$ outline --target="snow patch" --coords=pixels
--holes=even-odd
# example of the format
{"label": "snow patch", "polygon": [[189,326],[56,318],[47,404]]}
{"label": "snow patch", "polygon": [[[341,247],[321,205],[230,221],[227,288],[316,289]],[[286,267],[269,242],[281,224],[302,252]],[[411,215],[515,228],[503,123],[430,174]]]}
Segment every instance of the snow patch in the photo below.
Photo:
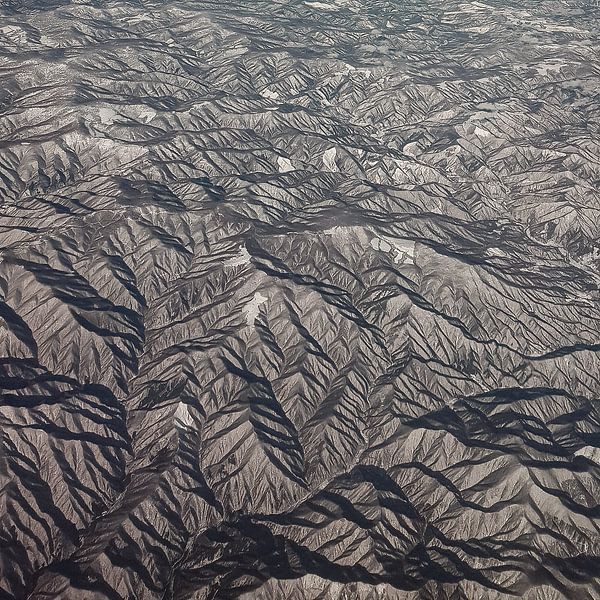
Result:
{"label": "snow patch", "polygon": [[194,420],[189,411],[188,407],[185,403],[181,402],[178,405],[174,416],[175,420],[180,422],[186,425],[190,426],[194,424]]}
{"label": "snow patch", "polygon": [[263,295],[258,290],[254,295],[252,299],[245,306],[243,310],[246,314],[246,321],[248,325],[253,325],[255,320],[259,314],[259,309],[261,305],[265,303],[268,299],[268,297]]}
{"label": "snow patch", "polygon": [[392,250],[392,246],[384,240],[379,238],[372,238],[370,243],[373,249],[377,250],[375,251],[389,252]]}
{"label": "snow patch", "polygon": [[374,250],[387,253],[391,255],[392,260],[398,264],[402,264],[408,261],[412,262],[414,258],[414,254],[415,242],[408,240],[400,240],[387,237],[383,238],[375,237],[370,240],[370,245]]}
{"label": "snow patch", "polygon": [[273,90],[269,90],[268,88],[265,88],[261,93],[262,96],[269,99],[276,100],[279,98],[279,93]]}
{"label": "snow patch", "polygon": [[490,137],[491,133],[488,131],[484,129],[477,126],[475,126],[474,131],[475,135],[483,137]]}
{"label": "snow patch", "polygon": [[294,167],[290,159],[280,156],[279,155],[277,162],[278,162],[279,170],[282,173],[292,171],[294,170]]}
{"label": "snow patch", "polygon": [[337,166],[335,162],[337,151],[334,146],[323,153],[323,161],[325,168],[331,171],[337,171]]}
{"label": "snow patch", "polygon": [[117,115],[116,111],[110,107],[102,107],[98,109],[98,115],[102,124],[109,125],[113,124],[114,120]]}
{"label": "snow patch", "polygon": [[490,32],[493,28],[489,26],[471,26],[473,27],[469,27],[463,28],[463,31],[470,33],[486,33]]}
{"label": "snow patch", "polygon": [[337,10],[337,6],[317,1],[306,1],[305,4],[310,7],[329,11],[333,11]]}

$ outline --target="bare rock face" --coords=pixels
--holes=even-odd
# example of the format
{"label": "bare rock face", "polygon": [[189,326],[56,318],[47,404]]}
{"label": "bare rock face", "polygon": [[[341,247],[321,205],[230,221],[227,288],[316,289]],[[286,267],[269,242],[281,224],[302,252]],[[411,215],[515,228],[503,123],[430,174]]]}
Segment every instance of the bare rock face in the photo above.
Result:
{"label": "bare rock face", "polygon": [[600,599],[600,245],[600,10],[594,1],[322,0],[191,1],[1,0],[0,17],[0,598],[8,600],[499,600]]}

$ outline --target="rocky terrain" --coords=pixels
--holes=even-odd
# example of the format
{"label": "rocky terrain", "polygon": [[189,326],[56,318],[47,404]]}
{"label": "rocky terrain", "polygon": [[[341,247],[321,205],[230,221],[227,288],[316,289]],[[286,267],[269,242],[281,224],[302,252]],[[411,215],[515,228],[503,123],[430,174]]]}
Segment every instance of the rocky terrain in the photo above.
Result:
{"label": "rocky terrain", "polygon": [[599,600],[600,592],[600,11],[597,3],[553,0],[314,0],[195,1],[1,0],[0,13],[0,600],[500,600]]}

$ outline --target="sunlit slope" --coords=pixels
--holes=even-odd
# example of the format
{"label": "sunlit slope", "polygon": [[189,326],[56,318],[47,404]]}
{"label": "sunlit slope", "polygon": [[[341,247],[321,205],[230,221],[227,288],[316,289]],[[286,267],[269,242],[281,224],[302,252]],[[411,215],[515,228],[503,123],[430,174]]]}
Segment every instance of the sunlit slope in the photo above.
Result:
{"label": "sunlit slope", "polygon": [[0,437],[0,598],[40,600],[227,599],[358,600],[594,600],[600,597],[600,411],[599,185],[600,179],[600,11],[589,4],[549,2],[326,2],[2,2],[0,13]]}

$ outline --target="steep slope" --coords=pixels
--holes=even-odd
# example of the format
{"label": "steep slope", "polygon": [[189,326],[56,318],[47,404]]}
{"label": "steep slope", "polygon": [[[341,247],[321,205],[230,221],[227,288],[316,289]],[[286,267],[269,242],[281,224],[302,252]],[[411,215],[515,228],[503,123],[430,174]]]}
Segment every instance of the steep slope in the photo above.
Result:
{"label": "steep slope", "polygon": [[1,391],[0,599],[259,599],[544,600],[600,598],[600,545],[600,247],[600,10],[591,3],[548,1],[423,2],[374,0],[221,2],[11,1],[0,3],[0,377]]}

